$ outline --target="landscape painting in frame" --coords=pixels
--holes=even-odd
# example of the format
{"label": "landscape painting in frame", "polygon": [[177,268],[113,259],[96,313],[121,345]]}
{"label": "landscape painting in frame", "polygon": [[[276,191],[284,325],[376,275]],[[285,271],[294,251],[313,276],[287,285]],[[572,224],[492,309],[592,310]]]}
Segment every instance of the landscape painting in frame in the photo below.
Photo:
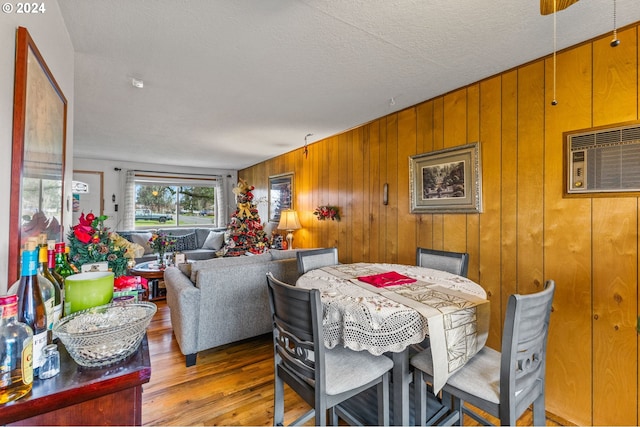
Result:
{"label": "landscape painting in frame", "polygon": [[440,150],[410,157],[410,213],[478,213],[482,212],[481,189],[481,168],[479,143],[472,143],[467,145]]}

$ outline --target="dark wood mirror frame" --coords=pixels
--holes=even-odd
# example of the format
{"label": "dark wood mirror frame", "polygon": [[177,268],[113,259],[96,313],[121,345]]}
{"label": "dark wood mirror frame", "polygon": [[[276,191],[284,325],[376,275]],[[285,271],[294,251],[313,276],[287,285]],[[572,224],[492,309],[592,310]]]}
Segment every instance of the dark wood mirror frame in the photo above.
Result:
{"label": "dark wood mirror frame", "polygon": [[[16,45],[15,76],[11,182],[8,272],[8,288],[20,275],[20,250],[26,235],[23,231],[23,206],[26,163],[37,165],[36,170],[40,174],[41,190],[43,181],[52,182],[60,189],[59,206],[57,197],[49,204],[55,206],[55,212],[60,217],[45,218],[44,227],[32,228],[31,235],[46,231],[50,240],[63,241],[64,185],[66,138],[67,101],[26,28],[20,26],[17,30]],[[40,204],[37,209],[42,208],[42,194],[40,194]],[[27,93],[31,95],[28,100]]]}

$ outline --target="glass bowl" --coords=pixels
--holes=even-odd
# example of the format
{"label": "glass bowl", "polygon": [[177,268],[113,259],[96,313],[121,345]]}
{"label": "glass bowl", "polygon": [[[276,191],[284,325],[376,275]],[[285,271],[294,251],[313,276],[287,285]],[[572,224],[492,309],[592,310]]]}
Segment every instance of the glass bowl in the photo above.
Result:
{"label": "glass bowl", "polygon": [[146,329],[157,309],[155,304],[148,302],[136,302],[132,303],[112,303],[76,312],[60,320],[53,328],[53,335],[61,340],[68,352],[77,364],[86,367],[103,367],[120,362],[135,352],[143,339]]}

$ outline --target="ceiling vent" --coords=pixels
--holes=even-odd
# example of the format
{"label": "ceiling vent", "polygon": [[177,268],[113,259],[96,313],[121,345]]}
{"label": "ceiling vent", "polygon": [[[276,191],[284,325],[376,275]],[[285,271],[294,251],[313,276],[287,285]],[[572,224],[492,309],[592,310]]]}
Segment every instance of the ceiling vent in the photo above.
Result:
{"label": "ceiling vent", "polygon": [[640,192],[640,123],[636,124],[596,130],[584,131],[566,134],[566,175],[567,179],[566,194],[588,194],[593,193]]}

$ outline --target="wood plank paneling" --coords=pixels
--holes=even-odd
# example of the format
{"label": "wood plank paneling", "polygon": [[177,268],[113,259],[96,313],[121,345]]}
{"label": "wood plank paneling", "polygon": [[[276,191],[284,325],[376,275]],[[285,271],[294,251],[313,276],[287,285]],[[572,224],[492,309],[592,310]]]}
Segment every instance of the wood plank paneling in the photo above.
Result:
{"label": "wood plank paneling", "polygon": [[[545,120],[545,256],[545,278],[555,279],[556,285],[547,354],[547,376],[555,379],[547,383],[547,406],[551,411],[560,410],[577,423],[583,425],[592,425],[592,395],[583,391],[592,389],[592,347],[591,324],[592,320],[591,261],[591,198],[563,198],[563,153],[564,147],[563,132],[567,130],[589,128],[591,121],[592,54],[591,45],[583,45],[577,48],[557,55],[557,106],[551,106],[553,95],[552,83],[546,85],[545,108],[547,112]],[[553,60],[546,60],[545,82],[553,82]],[[573,78],[577,71],[581,78]],[[573,353],[571,359],[565,356]]]}
{"label": "wood plank paneling", "polygon": [[398,198],[397,202],[398,210],[398,258],[397,262],[404,264],[415,264],[417,240],[416,237],[416,224],[414,216],[409,211],[410,200],[409,193],[409,157],[416,154],[416,108],[411,108],[398,113],[398,152],[396,161],[397,167],[397,172]]}
{"label": "wood plank paneling", "polygon": [[[544,190],[543,186],[544,168],[543,162],[544,144],[544,65],[541,60],[518,68],[518,123],[517,198],[518,209],[517,240],[517,292],[525,294],[540,290],[544,280],[543,275],[543,196]],[[503,290],[503,300],[506,295]]]}
{"label": "wood plank paneling", "polygon": [[[444,148],[444,97],[439,97],[434,100],[433,119],[433,150],[439,150]],[[444,230],[443,228],[444,218],[442,214],[432,214],[433,249],[444,250]]]}
{"label": "wood plank paneling", "polygon": [[370,194],[369,203],[368,234],[369,232],[369,261],[382,259],[379,242],[381,242],[380,234],[381,212],[384,207],[377,196],[382,194],[382,190],[384,183],[381,171],[381,147],[379,135],[380,135],[380,120],[377,120],[366,126],[369,146],[369,162],[370,166],[369,189]]}
{"label": "wood plank paneling", "polygon": [[[269,174],[295,171],[297,207],[309,211],[322,204],[338,205],[345,218],[342,223],[315,221],[310,212],[300,212],[305,224],[299,241],[311,247],[339,246],[341,262],[361,261],[414,263],[415,246],[468,251],[471,259],[469,275],[490,293],[492,312],[489,346],[499,348],[504,306],[508,294],[537,292],[548,277],[557,281],[549,339],[547,365],[547,409],[580,425],[605,424],[637,424],[640,417],[638,398],[640,338],[634,330],[640,303],[638,284],[640,208],[637,197],[563,197],[564,132],[628,122],[639,118],[640,90],[638,23],[619,30],[620,46],[610,48],[610,33],[557,53],[556,106],[550,104],[553,94],[553,69],[551,57],[540,59],[389,115],[352,130],[311,144],[309,160],[301,162],[299,152],[283,155],[239,172],[239,176],[251,177],[257,193],[266,189]],[[409,214],[408,156],[460,145],[480,140],[482,148],[484,213],[480,214]],[[383,184],[389,184],[389,205],[382,205]]]}
{"label": "wood plank paneling", "polygon": [[500,327],[494,331],[496,341],[501,336],[502,324],[504,317],[502,313],[506,303],[502,296],[517,293],[517,216],[518,208],[517,204],[518,186],[518,127],[518,105],[517,101],[518,79],[518,71],[512,71],[502,75],[501,82],[501,166],[500,170],[501,178],[501,204],[500,208],[501,222],[500,246],[501,252],[501,285],[499,289],[491,289],[491,293],[495,295],[496,304],[500,309]]}
{"label": "wood plank paneling", "polygon": [[[467,90],[464,88],[448,94],[444,98],[444,110],[445,114],[444,127],[444,148],[449,148],[464,145],[469,142],[467,139]],[[467,248],[467,229],[466,224],[467,218],[467,214],[452,214],[443,216],[443,232],[446,239],[443,243],[443,250],[459,252],[465,252]]]}
{"label": "wood plank paneling", "polygon": [[501,177],[501,142],[500,138],[501,124],[501,81],[500,76],[481,82],[481,91],[480,108],[483,113],[481,119],[481,141],[483,177],[483,212],[480,219],[480,252],[482,256],[480,260],[480,272],[479,281],[487,292],[491,305],[490,333],[487,345],[500,351],[502,325],[503,325],[501,288],[500,284],[501,262],[500,237],[501,199],[500,187]]}
{"label": "wood plank paneling", "polygon": [[385,219],[386,224],[384,237],[385,247],[385,262],[394,263],[398,261],[398,248],[400,243],[400,239],[405,236],[398,236],[398,203],[399,197],[398,168],[397,160],[398,156],[398,114],[396,113],[387,116],[386,123],[386,150],[387,156],[385,160],[387,173],[387,182],[389,186],[389,204],[386,208]]}
{"label": "wood plank paneling", "polygon": [[[417,154],[421,154],[426,152],[433,151],[433,102],[426,102],[417,106]],[[432,214],[420,214],[416,216],[418,227],[417,246],[422,247],[433,247],[433,219]]]}
{"label": "wood plank paneling", "polygon": [[637,390],[637,340],[635,331],[637,307],[637,198],[595,198],[593,202],[593,252],[599,254],[593,261],[594,287],[593,307],[594,313],[593,332],[594,346],[593,401],[593,425],[636,425]]}
{"label": "wood plank paneling", "polygon": [[594,76],[593,95],[593,125],[598,126],[634,120],[636,119],[638,102],[637,97],[638,90],[637,71],[637,41],[636,28],[632,27],[626,30],[618,32],[618,37],[621,42],[615,49],[610,46],[611,36],[607,35],[593,42],[593,72]]}
{"label": "wood plank paneling", "polygon": [[[467,143],[476,142],[481,141],[480,136],[480,83],[467,87]],[[465,251],[470,254],[480,254],[480,215],[476,214],[468,214],[466,217],[466,246]],[[475,256],[469,258],[469,266],[468,277],[474,281],[479,282],[479,273],[480,269],[479,264],[479,256]]]}

